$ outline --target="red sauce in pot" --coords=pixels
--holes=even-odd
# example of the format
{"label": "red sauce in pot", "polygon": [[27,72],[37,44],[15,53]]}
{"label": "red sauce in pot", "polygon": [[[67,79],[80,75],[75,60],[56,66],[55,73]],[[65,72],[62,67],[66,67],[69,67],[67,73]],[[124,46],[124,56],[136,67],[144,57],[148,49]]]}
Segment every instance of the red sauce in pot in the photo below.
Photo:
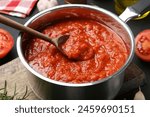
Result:
{"label": "red sauce in pot", "polygon": [[66,34],[69,34],[70,36],[66,43],[62,45],[63,51],[67,54],[69,58],[73,58],[84,59],[80,61],[72,61],[62,55],[53,45],[48,42],[36,38],[32,39],[27,47],[26,46],[25,56],[30,66],[38,72],[47,77],[54,80],[70,83],[84,83],[96,81],[104,78],[111,75],[115,72],[119,70],[124,64],[127,58],[129,53],[128,53],[126,45],[122,39],[112,30],[105,25],[102,24],[93,20],[83,19],[84,20],[78,19],[73,20],[66,20],[58,22],[50,26],[43,30],[43,33],[47,35],[52,38]]}

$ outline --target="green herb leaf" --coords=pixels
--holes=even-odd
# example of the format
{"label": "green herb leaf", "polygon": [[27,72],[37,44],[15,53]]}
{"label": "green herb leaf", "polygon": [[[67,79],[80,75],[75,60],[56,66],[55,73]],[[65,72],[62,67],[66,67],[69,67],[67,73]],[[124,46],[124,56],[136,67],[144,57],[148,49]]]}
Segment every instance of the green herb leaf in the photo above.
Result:
{"label": "green herb leaf", "polygon": [[21,97],[15,97],[19,94],[16,92],[16,85],[15,83],[14,94],[11,96],[9,96],[7,90],[7,81],[5,81],[4,88],[1,88],[0,91],[0,100],[23,100],[27,99],[27,97],[31,94],[29,93],[28,92],[28,88],[26,85],[26,89],[24,95]]}

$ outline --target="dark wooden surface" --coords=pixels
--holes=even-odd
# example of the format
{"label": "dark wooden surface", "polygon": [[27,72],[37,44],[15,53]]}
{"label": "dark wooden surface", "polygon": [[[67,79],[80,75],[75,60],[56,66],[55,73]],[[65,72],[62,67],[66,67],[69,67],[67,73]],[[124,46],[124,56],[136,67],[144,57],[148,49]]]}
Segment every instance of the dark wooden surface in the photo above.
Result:
{"label": "dark wooden surface", "polygon": [[[139,68],[141,68],[146,75],[146,84],[141,87],[142,91],[143,91],[146,98],[146,99],[150,99],[150,63],[145,62],[141,61],[135,54],[133,61]],[[127,23],[133,32],[135,37],[140,31],[141,31],[145,29],[150,29],[150,15],[144,19],[140,20],[132,20]],[[113,0],[88,0],[88,4],[94,5],[93,4],[103,8],[110,11],[114,13],[116,13],[114,8],[114,4]],[[5,58],[1,59],[0,60],[0,65],[5,64],[10,61],[18,57],[16,49],[16,44],[13,48],[13,49]],[[24,19],[15,17],[7,16],[6,14],[6,16],[23,24],[31,17],[37,13],[38,13],[38,11],[36,7],[35,7],[32,12],[28,17]],[[19,33],[20,32],[16,30],[12,28],[11,28],[0,23],[0,27],[1,27],[9,31],[13,36],[16,42],[17,37]],[[128,96],[129,100],[131,97],[131,100],[135,92],[130,92]],[[64,4],[64,1],[62,0],[58,0],[59,2],[59,4]]]}

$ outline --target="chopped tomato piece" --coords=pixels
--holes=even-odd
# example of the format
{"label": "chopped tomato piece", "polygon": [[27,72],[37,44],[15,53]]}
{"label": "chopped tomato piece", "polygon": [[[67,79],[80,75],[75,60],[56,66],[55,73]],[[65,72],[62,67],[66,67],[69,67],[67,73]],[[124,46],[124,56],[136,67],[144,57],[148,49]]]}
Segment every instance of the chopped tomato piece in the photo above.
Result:
{"label": "chopped tomato piece", "polygon": [[146,29],[148,30],[145,30],[138,34],[135,41],[136,43],[136,55],[140,58],[145,61],[150,62],[150,29]]}
{"label": "chopped tomato piece", "polygon": [[12,48],[14,44],[14,41],[12,35],[7,31],[1,28],[0,29],[0,59],[6,56]]}

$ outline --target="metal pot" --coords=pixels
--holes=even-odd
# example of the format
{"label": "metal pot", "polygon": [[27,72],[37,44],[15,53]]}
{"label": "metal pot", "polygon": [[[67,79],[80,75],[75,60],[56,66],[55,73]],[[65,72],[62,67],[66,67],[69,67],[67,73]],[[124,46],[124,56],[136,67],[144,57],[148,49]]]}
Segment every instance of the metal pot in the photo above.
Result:
{"label": "metal pot", "polygon": [[[49,9],[39,13],[30,19],[25,23],[25,25],[37,30],[41,29],[41,27],[44,27],[50,24],[55,21],[66,18],[73,18],[77,17],[84,18],[89,18],[103,23],[112,29],[124,40],[128,47],[129,53],[130,51],[129,56],[123,67],[118,71],[112,75],[101,80],[95,82],[89,83],[79,84],[75,84],[65,83],[57,81],[52,80],[43,76],[30,67],[24,57],[24,47],[25,47],[27,43],[26,42],[30,37],[29,35],[22,33],[18,36],[17,43],[17,50],[19,57],[24,65],[33,75],[32,77],[28,78],[30,83],[31,87],[37,96],[42,99],[112,99],[116,96],[120,89],[122,85],[124,78],[124,72],[127,67],[131,62],[134,54],[134,38],[132,32],[128,26],[117,16],[110,12],[104,9],[95,6],[74,4],[72,5],[62,5],[55,7]],[[133,12],[134,16],[139,15],[134,13]],[[127,18],[123,20],[129,20],[127,19],[132,17],[130,17]],[[124,15],[120,16],[124,18]],[[131,11],[130,8],[129,11]]]}

